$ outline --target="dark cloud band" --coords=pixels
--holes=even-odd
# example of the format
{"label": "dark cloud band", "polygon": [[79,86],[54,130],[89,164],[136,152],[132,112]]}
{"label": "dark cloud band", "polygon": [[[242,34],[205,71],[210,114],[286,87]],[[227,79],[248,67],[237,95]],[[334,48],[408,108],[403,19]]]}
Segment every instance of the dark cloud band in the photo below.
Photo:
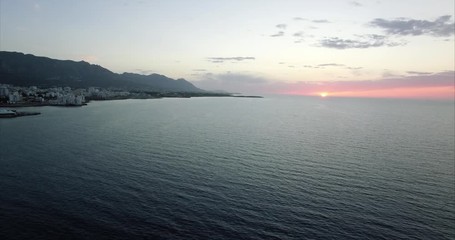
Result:
{"label": "dark cloud band", "polygon": [[454,23],[450,21],[452,17],[449,15],[445,15],[438,18],[434,21],[400,18],[393,20],[388,20],[380,18],[377,18],[370,22],[370,25],[384,29],[387,34],[396,35],[404,35],[402,36],[410,35],[414,36],[423,35],[427,35],[439,37],[445,37],[450,36],[454,34]]}
{"label": "dark cloud band", "polygon": [[385,46],[392,47],[397,46],[404,45],[404,43],[392,42],[384,35],[369,34],[367,35],[363,35],[359,36],[355,39],[342,39],[337,37],[327,38],[320,40],[320,46],[322,47],[338,49],[346,49],[357,48],[361,49],[363,48],[380,47]]}

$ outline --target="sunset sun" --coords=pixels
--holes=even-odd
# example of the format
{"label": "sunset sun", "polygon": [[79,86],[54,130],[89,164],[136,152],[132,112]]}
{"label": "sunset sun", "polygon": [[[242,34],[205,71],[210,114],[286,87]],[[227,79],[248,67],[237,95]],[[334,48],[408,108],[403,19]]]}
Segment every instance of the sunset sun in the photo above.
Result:
{"label": "sunset sun", "polygon": [[328,95],[328,93],[326,92],[321,92],[319,95],[322,97],[327,97]]}

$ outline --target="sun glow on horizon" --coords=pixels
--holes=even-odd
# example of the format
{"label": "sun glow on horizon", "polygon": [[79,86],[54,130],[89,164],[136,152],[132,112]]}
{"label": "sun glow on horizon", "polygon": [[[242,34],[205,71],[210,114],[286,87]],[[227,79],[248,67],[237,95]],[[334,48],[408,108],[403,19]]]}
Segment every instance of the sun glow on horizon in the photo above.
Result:
{"label": "sun glow on horizon", "polygon": [[[417,99],[455,99],[455,88],[452,86],[437,86],[433,87],[409,87],[386,89],[378,89],[350,91],[346,91],[332,92],[330,95],[340,97],[356,97],[379,98],[394,98]],[[322,92],[320,95],[322,96]]]}
{"label": "sun glow on horizon", "polygon": [[370,88],[363,86],[357,87],[353,84],[351,84],[350,89],[339,85],[336,87],[340,88],[336,90],[334,86],[328,86],[332,89],[330,92],[322,90],[319,86],[310,86],[307,84],[300,88],[296,87],[291,91],[282,91],[281,94],[292,95],[312,96],[321,98],[334,97],[372,98],[386,98],[417,99],[426,99],[455,100],[455,89],[453,85],[449,86],[427,86],[423,87],[417,86],[389,87],[386,86],[381,88],[376,86]]}

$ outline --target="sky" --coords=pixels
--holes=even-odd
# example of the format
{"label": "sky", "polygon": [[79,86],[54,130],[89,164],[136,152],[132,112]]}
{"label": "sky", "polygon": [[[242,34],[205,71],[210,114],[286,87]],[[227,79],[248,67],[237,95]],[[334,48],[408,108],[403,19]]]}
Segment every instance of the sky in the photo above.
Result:
{"label": "sky", "polygon": [[234,0],[224,1],[202,0],[41,0],[0,0],[0,51],[15,51],[59,59],[81,60],[100,65],[114,72],[131,72],[143,74],[159,73],[172,78],[184,78],[202,89],[257,94],[276,94],[319,95],[325,92],[328,96],[455,99],[454,79],[455,65],[454,14],[454,0],[381,0],[377,1],[309,0]]}

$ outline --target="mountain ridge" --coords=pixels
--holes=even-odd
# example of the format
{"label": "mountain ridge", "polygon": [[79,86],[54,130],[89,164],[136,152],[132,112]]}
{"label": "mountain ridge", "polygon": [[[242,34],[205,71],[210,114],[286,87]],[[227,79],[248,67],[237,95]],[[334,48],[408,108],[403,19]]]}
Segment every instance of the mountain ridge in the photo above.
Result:
{"label": "mountain ridge", "polygon": [[118,88],[132,90],[142,90],[162,92],[206,92],[196,87],[191,83],[184,79],[174,79],[155,73],[148,75],[144,75],[126,72],[121,74],[115,73],[99,65],[89,63],[84,61],[62,60],[53,59],[48,57],[40,56],[18,52],[0,51],[0,83],[9,84],[20,86],[59,87],[68,86],[74,88],[101,87],[104,88]]}

